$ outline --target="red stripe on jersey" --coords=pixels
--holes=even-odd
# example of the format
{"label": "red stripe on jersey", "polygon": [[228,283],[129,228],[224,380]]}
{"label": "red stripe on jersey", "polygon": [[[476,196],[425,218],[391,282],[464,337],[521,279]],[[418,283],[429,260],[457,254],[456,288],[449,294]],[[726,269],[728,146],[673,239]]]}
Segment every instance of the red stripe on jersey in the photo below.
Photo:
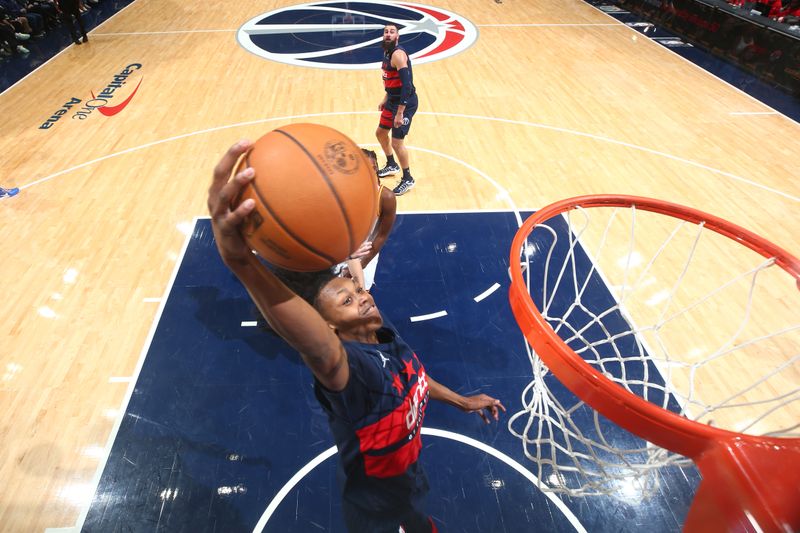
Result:
{"label": "red stripe on jersey", "polygon": [[385,88],[402,88],[402,83],[398,71],[384,71],[383,81]]}
{"label": "red stripe on jersey", "polygon": [[[375,477],[387,477],[399,475],[418,459],[421,447],[420,428],[429,393],[424,368],[420,365],[417,371],[417,380],[403,400],[394,410],[374,423],[355,431],[363,457],[367,475]],[[399,445],[398,449],[386,453],[381,453],[385,448]]]}
{"label": "red stripe on jersey", "polygon": [[[412,406],[415,401],[415,395],[419,386],[419,381],[411,389],[398,407],[374,423],[356,430],[356,434],[359,440],[361,451],[378,450],[407,439],[416,424],[407,424],[407,417],[415,422],[419,413],[411,414]],[[422,402],[417,401],[417,406]]]}
{"label": "red stripe on jersey", "polygon": [[419,431],[412,440],[395,451],[384,455],[377,456],[364,454],[364,459],[365,471],[368,476],[383,478],[397,476],[405,472],[410,465],[417,461],[421,448],[421,440]]}

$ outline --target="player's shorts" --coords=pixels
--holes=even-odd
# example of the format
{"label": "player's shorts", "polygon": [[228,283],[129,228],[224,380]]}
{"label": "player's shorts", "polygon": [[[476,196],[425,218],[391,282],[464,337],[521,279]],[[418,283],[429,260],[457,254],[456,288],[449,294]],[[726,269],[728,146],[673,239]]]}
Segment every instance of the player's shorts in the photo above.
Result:
{"label": "player's shorts", "polygon": [[418,104],[418,99],[416,94],[409,99],[403,114],[403,124],[398,128],[393,127],[394,117],[399,104],[390,101],[385,104],[380,116],[379,127],[383,129],[392,129],[392,138],[403,139],[409,132],[413,116],[417,110]]}
{"label": "player's shorts", "polygon": [[399,511],[389,514],[374,514],[343,500],[343,513],[346,526],[349,533],[397,533],[401,531],[405,533],[437,533],[437,529],[431,518],[412,506],[404,511]]}

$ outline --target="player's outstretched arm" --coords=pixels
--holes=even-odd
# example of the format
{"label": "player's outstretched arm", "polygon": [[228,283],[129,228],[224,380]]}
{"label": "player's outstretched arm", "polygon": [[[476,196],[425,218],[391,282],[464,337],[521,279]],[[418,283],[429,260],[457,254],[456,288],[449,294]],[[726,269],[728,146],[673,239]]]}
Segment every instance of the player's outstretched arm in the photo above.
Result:
{"label": "player's outstretched arm", "polygon": [[364,258],[370,254],[372,249],[372,242],[368,240],[362,243],[358,249],[347,259],[347,267],[351,278],[356,281],[357,287],[364,287],[364,280],[363,265]]}
{"label": "player's outstretched arm", "polygon": [[505,413],[505,408],[500,401],[484,394],[465,397],[458,394],[439,383],[434,380],[430,375],[426,375],[431,399],[440,401],[456,407],[467,413],[476,413],[482,418],[485,423],[490,423],[490,415],[495,421],[499,420],[499,413],[501,409]]}
{"label": "player's outstretched arm", "polygon": [[240,225],[254,207],[254,201],[248,198],[232,211],[231,202],[254,177],[253,168],[247,168],[229,180],[233,168],[240,156],[252,147],[252,142],[241,141],[230,148],[214,169],[213,178],[208,197],[208,206],[212,219],[212,227],[218,249],[223,261],[244,285],[251,297],[274,330],[300,353],[304,361],[323,385],[332,390],[342,390],[347,383],[349,375],[345,351],[337,336],[315,309],[304,300],[293,292],[268,270],[252,252],[240,233]]}
{"label": "player's outstretched arm", "polygon": [[380,215],[375,228],[371,237],[372,247],[366,255],[361,258],[361,265],[366,266],[380,251],[388,239],[396,219],[397,202],[394,194],[391,189],[385,187],[381,187],[379,202],[380,202]]}

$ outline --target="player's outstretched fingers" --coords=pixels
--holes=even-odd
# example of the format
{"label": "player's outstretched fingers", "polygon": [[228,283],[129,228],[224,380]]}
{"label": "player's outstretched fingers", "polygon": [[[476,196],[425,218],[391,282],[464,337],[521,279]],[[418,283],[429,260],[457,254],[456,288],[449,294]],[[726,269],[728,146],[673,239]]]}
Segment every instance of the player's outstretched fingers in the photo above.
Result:
{"label": "player's outstretched fingers", "polygon": [[246,216],[252,211],[255,206],[255,200],[249,198],[240,203],[235,209],[230,209],[232,201],[240,195],[242,189],[255,178],[255,172],[253,168],[248,167],[235,175],[231,180],[224,185],[219,194],[220,202],[221,206],[226,206],[229,211],[225,217],[224,224],[232,226],[239,226]]}
{"label": "player's outstretched fingers", "polygon": [[214,210],[219,207],[217,200],[219,193],[230,178],[231,173],[239,158],[252,147],[252,142],[248,140],[241,140],[230,147],[217,164],[214,169],[212,181],[209,191],[209,212],[214,216]]}

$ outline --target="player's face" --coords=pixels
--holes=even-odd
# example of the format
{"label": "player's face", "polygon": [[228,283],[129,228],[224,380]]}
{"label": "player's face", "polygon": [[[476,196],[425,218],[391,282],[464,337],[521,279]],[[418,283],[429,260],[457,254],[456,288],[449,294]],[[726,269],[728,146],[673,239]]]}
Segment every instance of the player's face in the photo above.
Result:
{"label": "player's face", "polygon": [[385,48],[388,48],[390,46],[396,46],[398,42],[399,38],[399,34],[397,28],[394,26],[385,26],[383,33],[383,43]]}
{"label": "player's face", "polygon": [[353,280],[348,278],[334,278],[321,290],[317,298],[318,308],[323,318],[337,330],[341,336],[350,338],[373,332],[381,327],[382,319],[372,296]]}

